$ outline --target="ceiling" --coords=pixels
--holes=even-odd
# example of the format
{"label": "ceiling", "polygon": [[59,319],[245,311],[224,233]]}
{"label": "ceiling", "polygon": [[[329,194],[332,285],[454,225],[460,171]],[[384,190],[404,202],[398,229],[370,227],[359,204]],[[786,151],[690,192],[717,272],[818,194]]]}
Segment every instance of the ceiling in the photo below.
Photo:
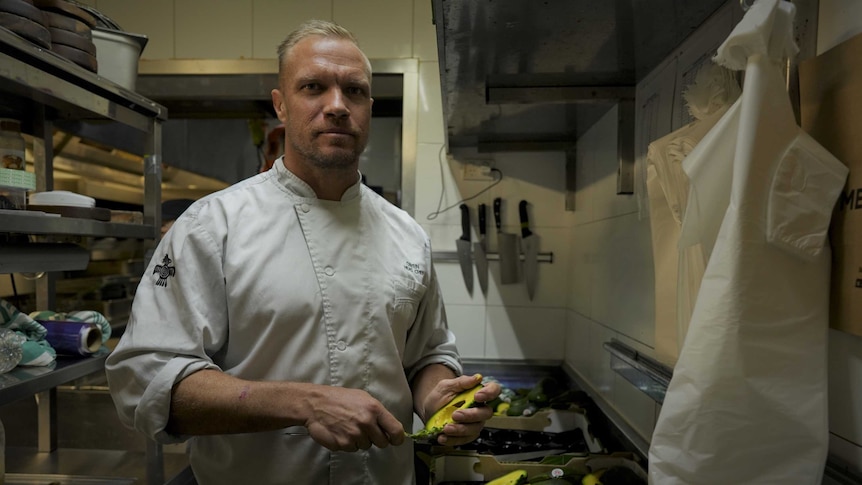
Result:
{"label": "ceiling", "polygon": [[558,149],[572,143],[621,99],[633,99],[636,84],[663,60],[691,33],[727,0],[484,0],[480,1],[432,0],[437,35],[444,113],[450,152],[466,147],[483,151]]}

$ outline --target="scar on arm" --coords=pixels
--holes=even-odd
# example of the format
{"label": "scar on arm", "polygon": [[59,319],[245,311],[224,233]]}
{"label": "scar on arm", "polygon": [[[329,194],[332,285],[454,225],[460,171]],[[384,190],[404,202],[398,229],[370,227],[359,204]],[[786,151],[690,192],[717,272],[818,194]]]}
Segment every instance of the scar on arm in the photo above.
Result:
{"label": "scar on arm", "polygon": [[239,395],[238,399],[241,400],[245,399],[248,395],[249,391],[249,385],[248,387],[247,385],[243,387]]}

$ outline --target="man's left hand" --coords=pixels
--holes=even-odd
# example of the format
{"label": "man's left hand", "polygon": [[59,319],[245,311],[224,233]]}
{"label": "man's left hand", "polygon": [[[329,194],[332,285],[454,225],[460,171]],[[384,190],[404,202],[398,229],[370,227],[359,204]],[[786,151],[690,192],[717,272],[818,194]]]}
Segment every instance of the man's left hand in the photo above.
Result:
{"label": "man's left hand", "polygon": [[[455,446],[468,443],[478,438],[485,422],[493,416],[493,411],[489,406],[479,405],[493,400],[501,394],[501,386],[495,382],[489,382],[476,392],[475,399],[477,406],[458,410],[453,413],[452,417],[455,423],[446,425],[438,439],[440,445]],[[441,380],[426,399],[426,410],[433,410],[427,414],[428,419],[435,411],[448,404],[455,396],[466,390],[473,388],[481,382],[481,375],[472,375]]]}

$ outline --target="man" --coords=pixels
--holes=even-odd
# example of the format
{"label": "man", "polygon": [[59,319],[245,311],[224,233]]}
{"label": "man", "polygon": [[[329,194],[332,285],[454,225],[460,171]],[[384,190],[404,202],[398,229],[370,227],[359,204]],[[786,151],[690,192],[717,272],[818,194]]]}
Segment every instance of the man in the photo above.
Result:
{"label": "man", "polygon": [[[476,386],[476,378],[463,375],[453,336],[447,327],[428,237],[413,219],[361,184],[357,160],[366,146],[372,106],[370,64],[349,32],[329,22],[311,21],[287,37],[279,48],[279,88],[272,92],[273,106],[285,128],[285,155],[267,171],[199,201],[184,212],[160,244],[137,293],[127,331],[107,362],[109,385],[122,421],[162,443],[191,439],[190,458],[198,483],[313,484],[413,484],[413,448],[404,435],[415,411],[424,421],[461,391]],[[458,411],[439,439],[440,444],[455,445],[473,441],[492,412],[487,406]],[[501,392],[498,384],[489,384],[475,395],[479,402],[491,401]]]}

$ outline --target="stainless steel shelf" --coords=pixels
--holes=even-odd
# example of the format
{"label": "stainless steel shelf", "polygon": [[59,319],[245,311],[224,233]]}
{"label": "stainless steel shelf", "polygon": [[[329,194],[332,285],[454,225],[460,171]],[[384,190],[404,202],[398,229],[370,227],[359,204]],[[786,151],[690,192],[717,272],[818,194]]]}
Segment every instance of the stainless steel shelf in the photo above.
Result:
{"label": "stainless steel shelf", "polygon": [[0,406],[16,401],[53,388],[64,383],[89,375],[102,370],[109,351],[103,349],[100,353],[94,356],[77,358],[58,356],[54,365],[47,367],[17,367],[5,374],[0,374]]}
{"label": "stainless steel shelf", "polygon": [[[63,236],[112,237],[123,239],[158,239],[160,225],[162,124],[167,118],[167,108],[31,43],[4,29],[0,29],[0,116],[21,119],[23,132],[33,136],[33,160],[37,191],[54,190],[54,127],[59,126],[74,135],[84,127],[117,128],[136,142],[142,142],[140,155],[144,156],[144,172],[140,182],[144,189],[143,205],[145,225],[114,223],[84,219],[46,216],[25,211],[0,213],[0,234],[18,234],[30,236],[60,236],[60,240],[67,242]],[[52,451],[57,449],[55,393],[57,386],[103,370],[108,350],[98,356],[77,358],[59,357],[51,368],[18,368],[0,376],[0,405],[41,393],[43,398],[38,400],[38,448],[40,457],[65,461]],[[9,473],[92,475],[98,473],[97,468],[87,467],[73,470],[47,463],[52,469],[34,465],[34,469],[25,469],[23,460],[11,458],[9,463],[22,466],[18,469],[9,469]],[[36,303],[38,308],[53,308],[55,295],[53,275],[36,282]],[[163,462],[160,445],[154,445],[143,458],[147,470],[157,470]],[[43,260],[40,267],[36,257],[29,257],[26,265],[34,270],[53,271],[60,266],[57,261]],[[163,473],[146,473],[148,485],[163,484]],[[101,142],[111,144],[118,136]]]}
{"label": "stainless steel shelf", "polygon": [[611,341],[604,343],[603,347],[611,353],[611,369],[658,403],[663,403],[666,392],[673,373],[672,369],[647,356],[643,355],[632,348],[615,339],[611,339]]}
{"label": "stainless steel shelf", "polygon": [[[33,101],[56,109],[59,117],[71,119],[111,119],[146,132],[154,119],[167,120],[167,110],[162,106],[140,95],[83,68],[51,52],[37,46],[4,29],[0,29],[0,91],[3,95],[3,110],[27,110]],[[29,113],[22,112],[20,118],[29,119]],[[17,104],[11,97],[16,95],[20,98]]]}
{"label": "stainless steel shelf", "polygon": [[[456,251],[432,251],[432,260],[436,262],[458,262],[459,258]],[[554,259],[554,252],[541,252],[537,254],[537,262],[553,264]],[[500,261],[500,254],[497,252],[486,252],[486,257],[488,261]],[[518,257],[520,261],[525,261],[525,253],[519,252]]]}
{"label": "stainless steel shelf", "polygon": [[[19,484],[46,485],[52,484],[65,485],[126,484],[149,484],[147,474],[148,458],[144,452],[108,449],[83,449],[61,448],[49,453],[39,452],[35,449],[10,447],[6,450],[7,466],[7,485]],[[188,466],[188,458],[185,453],[171,452],[164,454],[164,475],[171,477],[178,476],[184,473]],[[193,480],[175,483],[195,484]],[[160,485],[167,482],[163,480]]]}
{"label": "stainless steel shelf", "polygon": [[137,480],[133,478],[100,477],[69,475],[49,474],[15,474],[11,473],[6,475],[5,485],[134,485]]}
{"label": "stainless steel shelf", "polygon": [[46,243],[28,242],[26,243],[0,243],[0,274],[18,273],[23,272],[31,273],[80,270],[86,269],[90,259],[88,250],[78,245],[69,243]]}
{"label": "stainless steel shelf", "polygon": [[107,237],[149,239],[155,238],[158,232],[154,226],[148,225],[104,222],[95,220],[64,217],[48,217],[38,214],[32,214],[25,211],[4,211],[0,216],[0,233],[17,233],[35,235],[61,235]]}

